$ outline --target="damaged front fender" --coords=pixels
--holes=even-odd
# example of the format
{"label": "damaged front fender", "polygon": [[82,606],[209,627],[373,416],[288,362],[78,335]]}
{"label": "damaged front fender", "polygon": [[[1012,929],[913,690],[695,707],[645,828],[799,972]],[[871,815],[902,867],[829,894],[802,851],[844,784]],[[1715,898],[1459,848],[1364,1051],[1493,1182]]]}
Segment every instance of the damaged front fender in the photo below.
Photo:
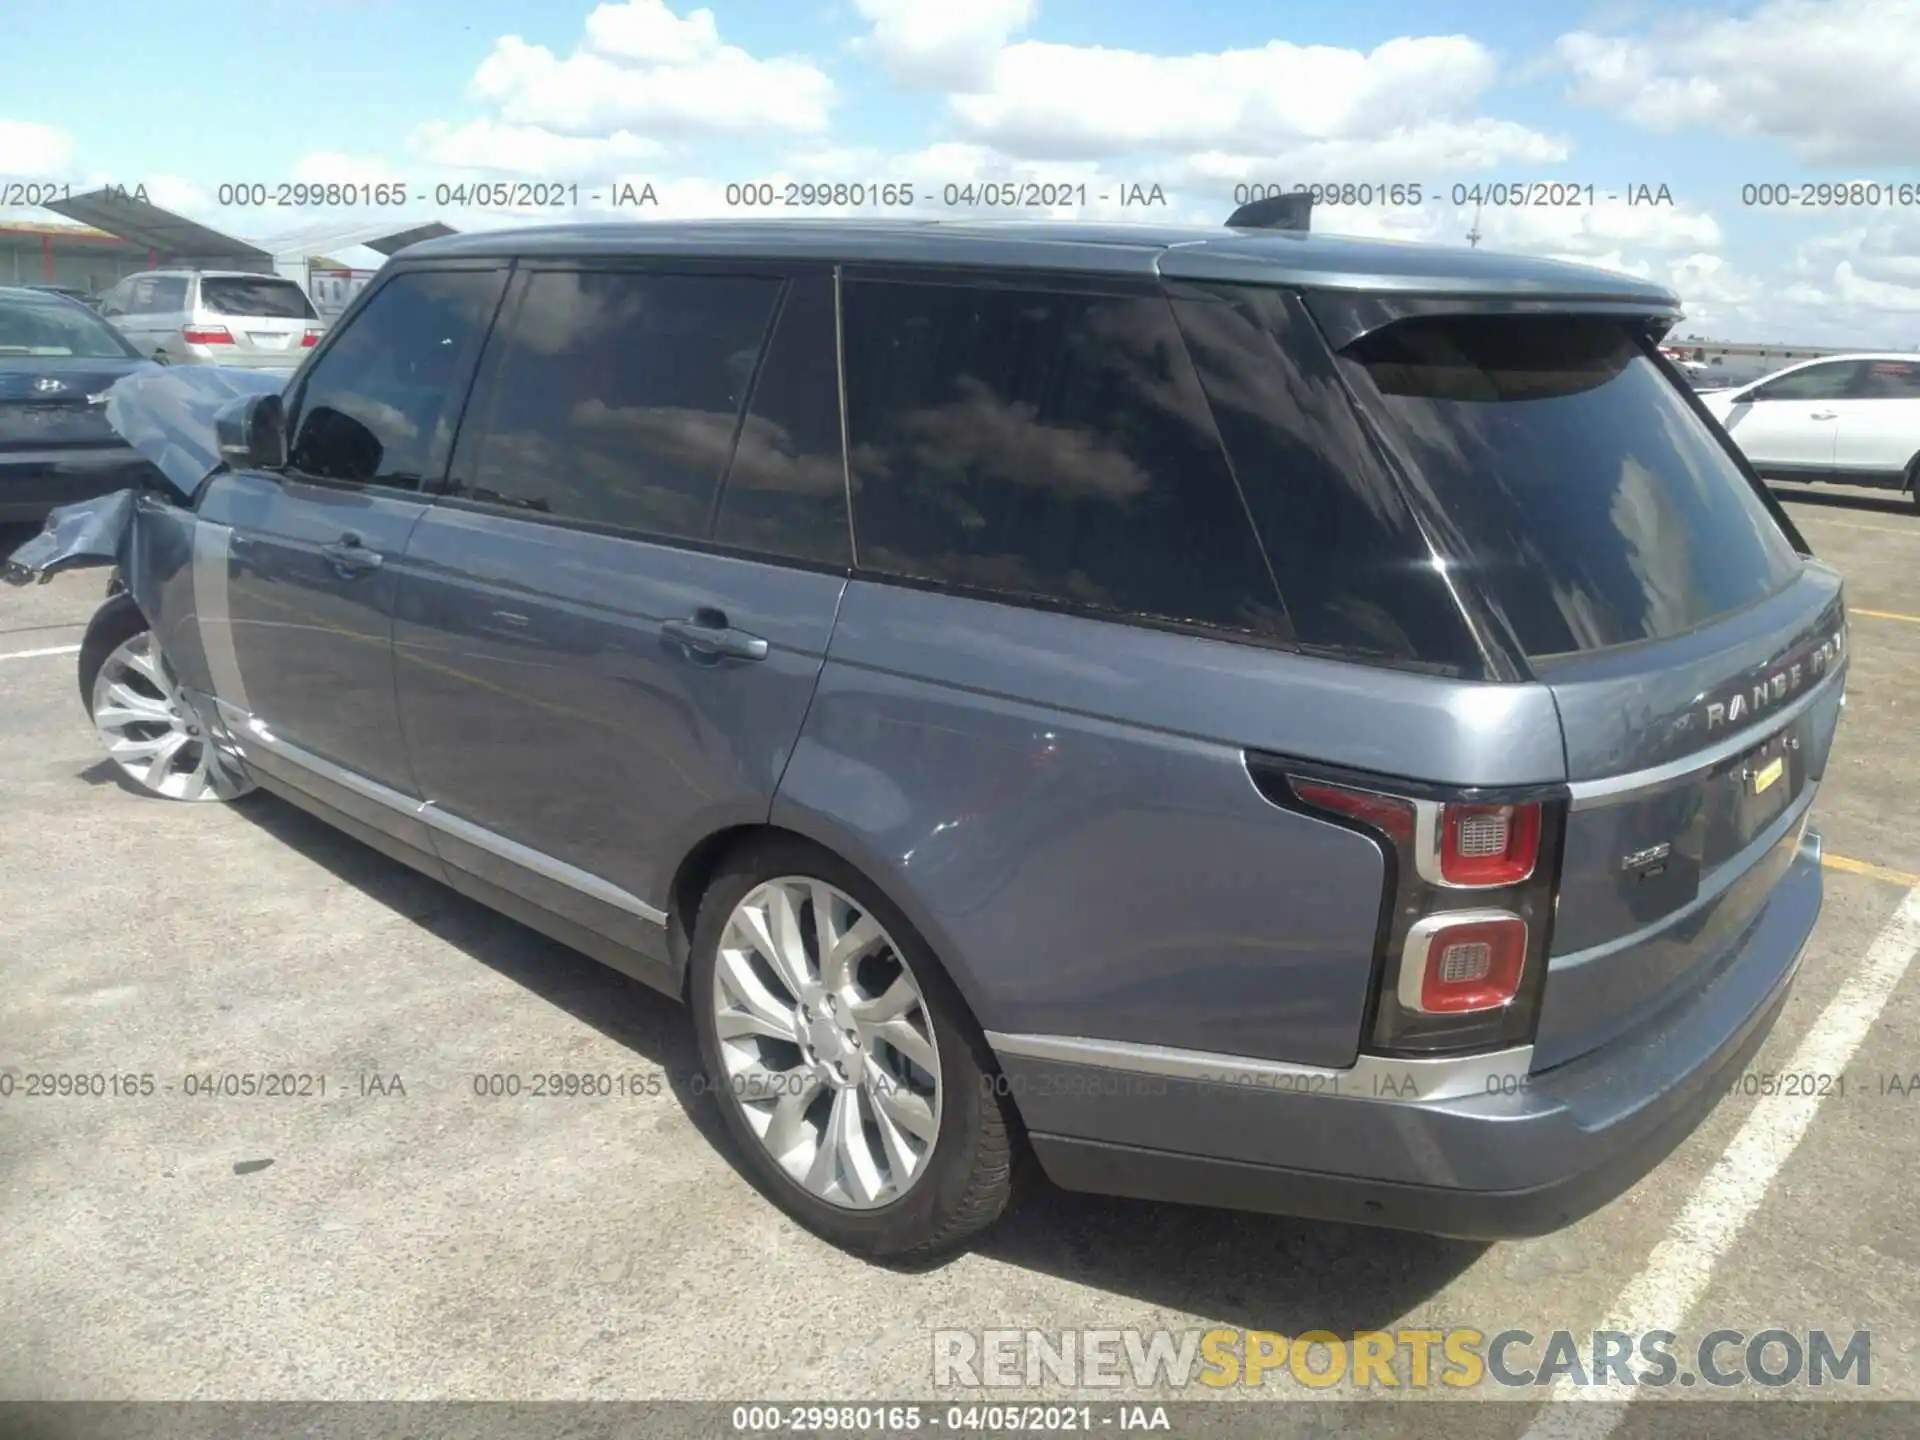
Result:
{"label": "damaged front fender", "polygon": [[254,396],[280,392],[287,381],[284,374],[215,366],[157,367],[116,380],[104,393],[104,412],[111,427],[158,470],[165,483],[148,493],[130,489],[53,510],[41,531],[13,552],[0,574],[12,586],[41,583],[66,570],[103,565],[118,566],[140,599],[139,587],[132,585],[137,551],[149,548],[135,539],[143,514],[156,517],[175,512],[162,529],[179,527],[178,506],[191,507],[209,478],[225,467],[219,443],[218,416]]}
{"label": "damaged front fender", "polygon": [[44,583],[65,570],[101,565],[124,565],[133,530],[133,517],[139,493],[127,488],[102,497],[54,509],[47,518],[44,529],[14,551],[5,564],[4,579],[13,586]]}

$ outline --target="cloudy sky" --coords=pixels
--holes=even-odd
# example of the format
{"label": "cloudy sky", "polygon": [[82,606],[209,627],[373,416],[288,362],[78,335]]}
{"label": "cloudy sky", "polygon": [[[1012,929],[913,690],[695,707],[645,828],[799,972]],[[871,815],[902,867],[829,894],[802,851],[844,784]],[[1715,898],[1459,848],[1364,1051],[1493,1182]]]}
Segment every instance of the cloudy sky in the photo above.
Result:
{"label": "cloudy sky", "polygon": [[[402,219],[436,214],[460,229],[525,220],[510,210],[434,203],[438,187],[512,178],[579,186],[579,218],[622,218],[588,197],[650,182],[660,203],[645,215],[730,215],[728,185],[836,181],[912,185],[919,214],[964,213],[965,186],[1010,180],[1085,187],[1085,205],[1022,213],[1219,224],[1246,183],[1374,186],[1374,202],[1316,210],[1315,229],[1462,243],[1482,199],[1538,198],[1535,181],[1578,187],[1579,205],[1484,204],[1478,221],[1485,246],[1575,258],[1660,279],[1680,292],[1690,315],[1682,330],[1723,338],[1920,347],[1920,0],[1775,0],[1744,4],[1586,4],[1581,0],[1342,0],[1339,4],[1062,0],[646,0],[196,0],[186,7],[89,0],[81,32],[63,6],[11,6],[0,59],[0,178],[88,185],[145,183],[154,201],[260,240],[370,211],[221,207],[223,184],[403,181]],[[1122,208],[1126,186],[1158,187],[1166,205]],[[1852,184],[1851,204],[1810,187]]]}

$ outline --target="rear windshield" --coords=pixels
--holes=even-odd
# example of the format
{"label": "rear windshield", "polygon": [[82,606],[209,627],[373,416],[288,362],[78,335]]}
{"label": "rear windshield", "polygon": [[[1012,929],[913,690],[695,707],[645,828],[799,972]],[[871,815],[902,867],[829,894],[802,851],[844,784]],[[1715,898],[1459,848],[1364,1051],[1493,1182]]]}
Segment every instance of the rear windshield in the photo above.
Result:
{"label": "rear windshield", "polygon": [[1623,323],[1576,317],[1452,317],[1400,322],[1356,341],[1345,353],[1365,367],[1457,531],[1455,543],[1530,657],[1582,652],[1679,634],[1780,591],[1798,571],[1798,556],[1747,479]]}
{"label": "rear windshield", "polygon": [[299,286],[288,280],[242,277],[206,277],[201,280],[201,304],[208,311],[219,315],[255,318],[316,319],[315,310]]}
{"label": "rear windshield", "polygon": [[0,358],[27,356],[51,358],[124,359],[139,353],[104,321],[79,306],[61,299],[0,296]]}

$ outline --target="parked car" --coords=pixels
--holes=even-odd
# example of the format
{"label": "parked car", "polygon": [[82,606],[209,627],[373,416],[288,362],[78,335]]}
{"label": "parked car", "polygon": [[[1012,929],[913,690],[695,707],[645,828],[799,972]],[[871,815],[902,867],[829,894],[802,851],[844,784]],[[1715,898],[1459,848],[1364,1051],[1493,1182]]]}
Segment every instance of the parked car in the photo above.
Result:
{"label": "parked car", "polygon": [[1672,293],[1626,276],[1537,260],[1293,234],[1061,224],[654,224],[466,234],[410,246],[355,302],[284,393],[207,395],[195,447],[183,418],[223,370],[169,371],[124,385],[128,419],[171,396],[163,446],[183,500],[134,506],[131,525],[84,507],[13,558],[17,578],[117,560],[131,584],[92,620],[78,684],[100,738],[133,788],[189,800],[267,789],[449,885],[687,1002],[707,1077],[741,1165],[797,1221],[860,1253],[919,1256],[956,1245],[1000,1215],[1026,1155],[1065,1187],[1486,1237],[1551,1231],[1631,1186],[1706,1117],[1774,1025],[1822,901],[1817,839],[1807,820],[1840,712],[1845,664],[1842,586],[1652,348],[1680,312]]}
{"label": "parked car", "polygon": [[79,303],[39,288],[0,287],[0,522],[40,521],[55,507],[146,484],[155,468],[111,428],[102,409],[101,396],[114,381],[149,364],[112,328]]}
{"label": "parked car", "polygon": [[98,310],[98,298],[89,291],[82,288],[47,284],[35,284],[25,287],[46,293],[55,294],[77,302],[93,310]]}
{"label": "parked car", "polygon": [[1757,471],[1773,480],[1852,484],[1900,491],[1920,502],[1920,354],[1865,353],[1826,357],[1788,367],[1747,385],[1703,395],[1703,402],[1726,429]]}
{"label": "parked car", "polygon": [[155,270],[133,275],[118,283],[101,298],[100,310],[145,354],[162,364],[212,363],[229,366],[290,371],[297,368],[326,328],[302,287],[287,278],[256,273],[201,270]]}

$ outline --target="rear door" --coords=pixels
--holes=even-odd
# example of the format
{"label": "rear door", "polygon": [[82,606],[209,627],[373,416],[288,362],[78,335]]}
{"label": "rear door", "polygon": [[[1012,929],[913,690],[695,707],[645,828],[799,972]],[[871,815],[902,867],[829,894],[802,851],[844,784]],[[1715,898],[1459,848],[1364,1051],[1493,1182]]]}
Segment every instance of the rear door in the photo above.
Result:
{"label": "rear door", "polygon": [[1756,468],[1770,474],[1813,476],[1833,468],[1841,400],[1851,391],[1859,367],[1856,361],[1832,361],[1809,365],[1742,393],[1725,409],[1721,422]]}
{"label": "rear door", "polygon": [[1799,554],[1772,509],[1624,326],[1604,319],[1472,317],[1400,323],[1356,342],[1347,353],[1374,389],[1412,465],[1432,488],[1457,568],[1557,701],[1572,793],[1550,967],[1533,1062],[1542,1070],[1605,1043],[1707,981],[1766,907],[1794,852],[1836,725],[1845,663],[1841,579],[1830,567]]}
{"label": "rear door", "polygon": [[1833,406],[1838,410],[1835,469],[1845,476],[1868,483],[1899,486],[1915,457],[1920,455],[1920,359],[1880,359],[1861,362],[1853,391]]}
{"label": "rear door", "polygon": [[505,284],[504,270],[402,271],[372,294],[287,399],[290,461],[282,472],[228,471],[216,477],[201,500],[196,563],[207,580],[200,620],[218,700],[229,706],[248,759],[373,827],[425,847],[416,822],[402,818],[415,789],[403,753],[395,705],[391,636],[393,597],[406,541],[426,507],[421,484],[442,474],[477,352]]}
{"label": "rear door", "polygon": [[662,955],[672,870],[696,839],[731,824],[763,822],[813,692],[844,587],[849,543],[837,394],[831,274],[634,267],[617,262],[524,266],[490,349],[445,493],[412,534],[396,603],[399,709],[435,843],[458,885],[508,909],[527,903],[641,954]]}
{"label": "rear door", "polygon": [[199,277],[195,321],[215,330],[223,328],[231,335],[232,355],[222,352],[222,362],[246,367],[295,368],[305,356],[304,341],[311,328],[317,333],[318,315],[301,286],[281,276],[207,275]]}

